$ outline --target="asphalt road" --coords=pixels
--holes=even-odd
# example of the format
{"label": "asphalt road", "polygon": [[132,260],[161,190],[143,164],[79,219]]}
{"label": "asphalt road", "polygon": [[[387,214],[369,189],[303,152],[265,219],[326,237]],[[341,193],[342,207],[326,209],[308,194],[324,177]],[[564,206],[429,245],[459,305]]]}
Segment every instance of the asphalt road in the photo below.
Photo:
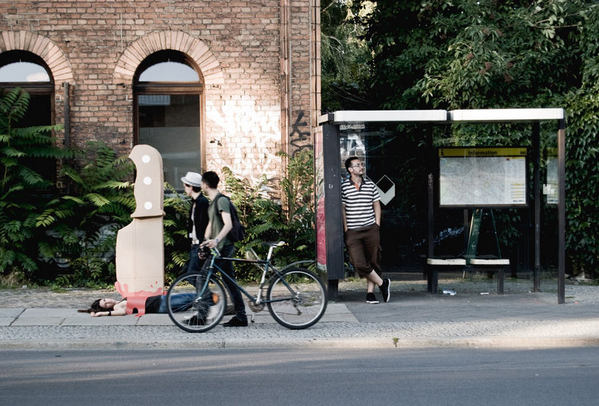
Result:
{"label": "asphalt road", "polygon": [[599,399],[599,348],[581,348],[521,351],[497,351],[473,349],[443,349],[405,350],[401,349],[369,350],[360,349],[298,350],[278,349],[166,351],[160,350],[128,351],[124,350],[38,351],[0,351],[0,405],[7,405],[205,405],[436,405],[598,405]]}

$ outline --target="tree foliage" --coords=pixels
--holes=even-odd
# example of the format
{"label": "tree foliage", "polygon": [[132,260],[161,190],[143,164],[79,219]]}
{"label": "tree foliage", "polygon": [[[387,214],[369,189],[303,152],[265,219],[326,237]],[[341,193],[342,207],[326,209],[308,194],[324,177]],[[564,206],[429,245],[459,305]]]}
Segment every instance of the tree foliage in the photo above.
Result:
{"label": "tree foliage", "polygon": [[[370,12],[363,12],[372,2],[355,0],[351,6],[357,24],[362,25],[363,38],[370,52],[370,76],[364,89],[370,108],[379,109],[451,109],[529,107],[566,107],[569,129],[567,139],[567,247],[569,259],[575,268],[591,273],[597,265],[599,205],[593,197],[597,192],[597,101],[599,70],[599,25],[598,2],[588,0],[409,0],[405,1],[379,0]],[[434,137],[436,144],[473,145],[494,144],[513,145],[529,143],[530,126],[513,125],[460,125]],[[543,147],[555,146],[555,127],[542,126]],[[408,136],[415,140],[418,136],[407,130]],[[513,227],[508,234],[514,238]]]}
{"label": "tree foliage", "polygon": [[323,74],[321,79],[322,91],[322,112],[345,109],[362,108],[367,105],[366,91],[367,87],[366,81],[369,76],[369,51],[365,43],[361,38],[364,27],[356,22],[351,11],[351,1],[335,0],[324,0],[321,4],[321,53]]}

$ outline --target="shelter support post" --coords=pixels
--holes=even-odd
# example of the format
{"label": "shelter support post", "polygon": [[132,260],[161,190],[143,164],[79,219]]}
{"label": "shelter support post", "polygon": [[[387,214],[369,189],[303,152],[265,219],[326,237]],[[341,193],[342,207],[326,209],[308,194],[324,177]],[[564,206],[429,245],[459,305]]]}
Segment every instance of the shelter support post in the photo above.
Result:
{"label": "shelter support post", "polygon": [[338,295],[338,290],[339,280],[337,279],[329,279],[328,281],[328,285],[327,296],[329,300],[334,301],[337,299]]}
{"label": "shelter support post", "polygon": [[558,251],[558,304],[565,304],[565,255],[566,245],[565,240],[566,218],[565,195],[565,177],[566,143],[565,139],[566,133],[566,124],[564,119],[559,120],[559,127],[557,139],[558,147]]}
{"label": "shelter support post", "polygon": [[540,126],[539,122],[533,122],[532,127],[532,144],[534,167],[533,197],[534,199],[534,257],[533,280],[533,291],[536,292],[540,291],[540,277],[541,265],[540,261],[541,237],[541,197],[540,174]]}
{"label": "shelter support post", "polygon": [[338,280],[344,278],[343,230],[343,224],[341,214],[341,197],[340,148],[338,132],[337,126],[329,123],[323,125],[323,155],[325,199],[326,245],[326,256],[327,278],[329,282],[329,289],[328,295],[331,300],[335,300],[338,292]]}
{"label": "shelter support post", "polygon": [[[427,180],[427,203],[428,208],[427,213],[427,244],[428,242],[427,258],[434,258],[434,178],[432,173],[429,173]],[[437,289],[436,284],[437,276],[436,271],[426,264],[427,270],[427,288],[428,292],[433,293]]]}

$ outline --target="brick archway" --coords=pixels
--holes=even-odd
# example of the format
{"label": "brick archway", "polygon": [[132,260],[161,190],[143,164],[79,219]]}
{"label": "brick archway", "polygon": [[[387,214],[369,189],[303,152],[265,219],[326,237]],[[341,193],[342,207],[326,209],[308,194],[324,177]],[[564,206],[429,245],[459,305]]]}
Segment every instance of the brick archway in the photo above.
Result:
{"label": "brick archway", "polygon": [[33,33],[25,31],[3,31],[0,35],[0,52],[16,50],[28,51],[42,58],[46,63],[51,71],[55,85],[67,81],[73,80],[73,74],[71,66],[63,51],[53,42],[49,39]]}
{"label": "brick archway", "polygon": [[205,43],[181,31],[163,31],[152,33],[137,40],[129,45],[122,54],[117,62],[114,72],[114,81],[120,83],[131,83],[136,70],[140,63],[148,56],[158,51],[169,49],[182,52],[192,58],[200,68],[204,81],[208,85],[219,85],[223,83],[223,74],[218,61]]}

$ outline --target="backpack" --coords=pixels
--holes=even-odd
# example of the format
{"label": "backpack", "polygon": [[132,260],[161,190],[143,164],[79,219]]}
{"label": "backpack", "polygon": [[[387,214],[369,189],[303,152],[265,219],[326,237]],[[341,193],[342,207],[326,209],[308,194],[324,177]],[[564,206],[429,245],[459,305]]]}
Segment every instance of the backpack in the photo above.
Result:
{"label": "backpack", "polygon": [[235,206],[231,201],[229,197],[221,195],[228,200],[232,224],[232,228],[227,235],[227,238],[232,242],[236,242],[241,241],[246,238],[245,228],[240,222],[238,214]]}

